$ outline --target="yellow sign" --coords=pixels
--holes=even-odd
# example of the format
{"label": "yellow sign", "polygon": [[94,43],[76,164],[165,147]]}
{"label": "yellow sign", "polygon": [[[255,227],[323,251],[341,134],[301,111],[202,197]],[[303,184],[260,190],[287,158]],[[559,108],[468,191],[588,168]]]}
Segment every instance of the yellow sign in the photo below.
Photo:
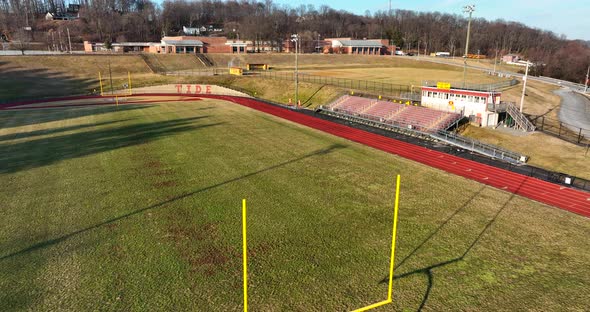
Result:
{"label": "yellow sign", "polygon": [[450,83],[442,82],[438,82],[437,84],[437,88],[440,89],[444,89],[449,90],[451,87]]}
{"label": "yellow sign", "polygon": [[238,67],[231,67],[229,70],[230,75],[243,75],[243,69]]}

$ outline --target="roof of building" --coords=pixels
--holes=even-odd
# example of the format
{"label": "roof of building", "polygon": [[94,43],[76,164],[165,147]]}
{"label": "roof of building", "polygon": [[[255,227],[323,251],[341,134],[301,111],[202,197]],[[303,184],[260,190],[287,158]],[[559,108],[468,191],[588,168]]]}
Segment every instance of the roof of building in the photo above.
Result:
{"label": "roof of building", "polygon": [[226,45],[235,46],[247,46],[248,44],[247,42],[241,41],[229,41],[229,39],[226,43]]}
{"label": "roof of building", "polygon": [[203,46],[203,42],[199,40],[176,40],[166,39],[162,39],[162,43],[166,45],[185,46]]}
{"label": "roof of building", "polygon": [[381,42],[368,40],[340,40],[340,41],[343,46],[358,47],[381,47],[383,46]]}
{"label": "roof of building", "polygon": [[150,42],[122,42],[118,43],[114,43],[111,45],[116,46],[148,46],[159,45],[158,43]]}

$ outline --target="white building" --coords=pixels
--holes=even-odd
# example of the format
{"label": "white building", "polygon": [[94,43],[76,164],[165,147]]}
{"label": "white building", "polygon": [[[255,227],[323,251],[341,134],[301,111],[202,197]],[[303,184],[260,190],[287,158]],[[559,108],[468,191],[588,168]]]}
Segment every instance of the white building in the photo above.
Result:
{"label": "white building", "polygon": [[488,126],[496,126],[499,121],[499,113],[494,110],[488,110],[488,108],[495,108],[500,102],[501,92],[495,91],[481,91],[462,89],[450,88],[450,84],[439,84],[435,87],[426,86],[422,87],[421,104],[423,106],[439,110],[461,113],[463,116],[468,117],[473,122],[485,127]]}

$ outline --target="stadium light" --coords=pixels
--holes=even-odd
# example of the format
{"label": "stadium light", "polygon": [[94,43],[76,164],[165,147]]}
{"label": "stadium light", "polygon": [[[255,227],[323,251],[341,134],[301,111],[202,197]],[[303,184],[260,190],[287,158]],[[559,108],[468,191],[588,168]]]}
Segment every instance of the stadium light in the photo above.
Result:
{"label": "stadium light", "polygon": [[298,34],[295,34],[291,35],[291,41],[295,43],[295,106],[297,109],[298,105],[298,78],[298,53],[299,47],[298,49],[299,43],[299,38]]}
{"label": "stadium light", "polygon": [[472,5],[468,5],[463,8],[463,12],[465,13],[469,13],[468,25],[467,32],[466,45],[463,57],[464,59],[463,83],[463,88],[465,88],[466,73],[467,59],[468,51],[469,47],[470,29],[472,14],[475,10],[475,6],[473,3]]}

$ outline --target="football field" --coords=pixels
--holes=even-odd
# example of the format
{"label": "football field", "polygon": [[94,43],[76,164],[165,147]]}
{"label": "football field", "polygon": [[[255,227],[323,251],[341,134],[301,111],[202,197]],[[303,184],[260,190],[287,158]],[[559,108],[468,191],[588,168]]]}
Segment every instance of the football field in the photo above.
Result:
{"label": "football field", "polygon": [[395,175],[402,175],[393,303],[380,311],[457,310],[583,310],[590,305],[587,289],[590,282],[590,226],[588,219],[389,154],[238,105],[220,100],[175,101],[171,100],[118,105],[0,110],[0,310],[115,310],[238,311],[242,309],[241,198],[248,199],[249,306],[252,311],[346,311],[386,299]]}

